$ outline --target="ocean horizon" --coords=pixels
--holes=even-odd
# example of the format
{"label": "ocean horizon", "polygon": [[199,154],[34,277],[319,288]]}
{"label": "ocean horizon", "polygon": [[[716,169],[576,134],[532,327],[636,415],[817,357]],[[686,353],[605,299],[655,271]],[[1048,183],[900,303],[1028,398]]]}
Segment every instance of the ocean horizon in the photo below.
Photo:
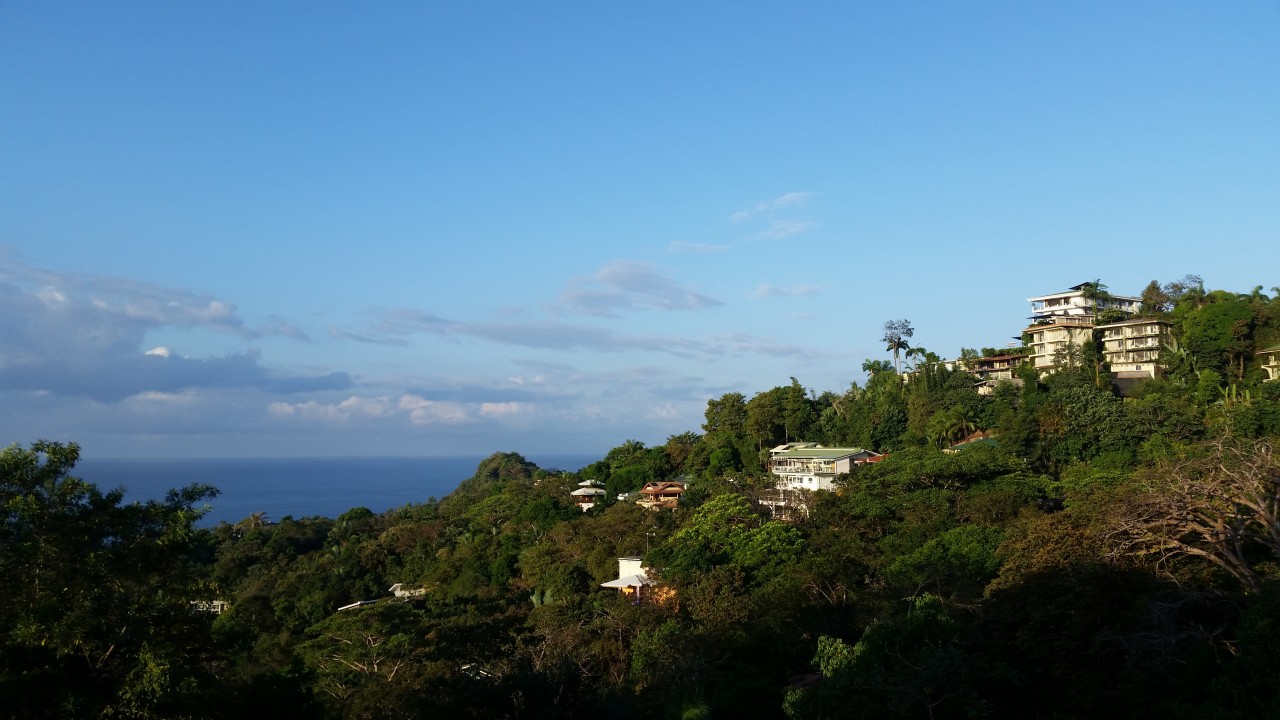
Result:
{"label": "ocean horizon", "polygon": [[[103,491],[124,487],[125,502],[161,500],[169,490],[197,483],[218,487],[219,495],[208,502],[210,510],[198,524],[207,527],[223,522],[234,523],[260,511],[272,522],[290,516],[297,518],[317,516],[334,518],[351,509],[363,506],[376,513],[447,496],[464,480],[473,476],[484,456],[425,457],[350,457],[180,458],[81,458],[71,474],[96,485]],[[602,458],[598,455],[547,455],[524,456],[544,469],[575,471]]]}

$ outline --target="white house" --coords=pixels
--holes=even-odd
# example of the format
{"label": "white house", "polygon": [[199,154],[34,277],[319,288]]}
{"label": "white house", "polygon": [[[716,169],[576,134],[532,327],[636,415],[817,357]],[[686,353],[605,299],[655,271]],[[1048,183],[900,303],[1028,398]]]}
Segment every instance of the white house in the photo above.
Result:
{"label": "white house", "polygon": [[578,483],[579,487],[570,493],[576,505],[584,512],[596,506],[596,504],[604,501],[606,492],[602,484],[592,478]]}
{"label": "white house", "polygon": [[1101,310],[1114,309],[1130,314],[1138,313],[1141,303],[1141,298],[1137,297],[1111,294],[1100,300],[1085,297],[1085,288],[1092,283],[1083,283],[1072,287],[1066,291],[1026,299],[1032,304],[1032,320],[1039,320],[1067,316],[1094,316]]}
{"label": "white house", "polygon": [[633,598],[636,603],[646,600],[663,602],[673,596],[672,591],[657,580],[648,577],[648,569],[644,567],[642,558],[636,556],[618,557],[619,570],[617,579],[602,583],[600,587],[618,589],[620,594]]}
{"label": "white house", "polygon": [[876,461],[882,456],[875,452],[860,448],[827,448],[815,443],[789,443],[770,450],[769,469],[776,479],[778,488],[782,490],[830,490],[836,476],[849,473],[855,465]]}

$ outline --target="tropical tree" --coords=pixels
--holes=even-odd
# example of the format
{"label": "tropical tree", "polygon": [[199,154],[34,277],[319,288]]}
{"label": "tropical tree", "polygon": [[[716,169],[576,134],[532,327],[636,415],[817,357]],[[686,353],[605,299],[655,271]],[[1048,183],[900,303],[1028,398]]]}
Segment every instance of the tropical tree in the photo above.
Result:
{"label": "tropical tree", "polygon": [[887,361],[866,359],[862,364],[862,370],[873,376],[879,373],[894,369]]}
{"label": "tropical tree", "polygon": [[900,372],[900,352],[906,350],[910,347],[908,340],[914,333],[909,320],[904,319],[900,320],[892,320],[884,322],[884,333],[881,340],[886,343],[886,350],[893,353],[895,371]]}
{"label": "tropical tree", "polygon": [[1239,441],[1227,438],[1206,444],[1193,456],[1162,462],[1157,469],[1145,475],[1145,489],[1118,515],[1114,535],[1116,551],[1151,557],[1161,570],[1170,570],[1172,561],[1189,558],[1208,561],[1234,579],[1246,592],[1259,592],[1267,574],[1273,574],[1280,557],[1280,461],[1267,441]]}
{"label": "tropical tree", "polygon": [[922,361],[927,363],[929,356],[933,354],[922,346],[909,347],[904,353],[909,362],[909,370],[917,369]]}
{"label": "tropical tree", "polygon": [[1095,310],[1100,306],[1111,299],[1111,295],[1108,290],[1107,286],[1099,279],[1092,282],[1084,283],[1081,287],[1081,294],[1084,299],[1093,301]]}
{"label": "tropical tree", "polygon": [[79,446],[39,440],[28,449],[14,445],[0,451],[0,581],[0,627],[4,628],[0,654],[0,697],[9,717],[165,717],[190,716],[199,700],[194,693],[206,676],[199,662],[199,648],[207,643],[211,617],[191,613],[191,600],[212,599],[211,590],[193,570],[192,556],[208,536],[194,527],[216,489],[198,484],[169,492],[164,501],[124,504],[122,489],[106,492],[70,474],[79,457]]}

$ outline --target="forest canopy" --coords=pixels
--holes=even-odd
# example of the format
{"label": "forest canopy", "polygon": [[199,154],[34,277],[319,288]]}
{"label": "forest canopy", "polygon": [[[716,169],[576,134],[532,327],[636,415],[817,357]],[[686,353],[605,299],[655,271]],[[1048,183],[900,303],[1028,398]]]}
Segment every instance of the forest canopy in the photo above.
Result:
{"label": "forest canopy", "polygon": [[[1144,289],[1140,314],[1169,322],[1173,341],[1162,349],[1160,377],[1121,389],[1094,340],[1048,375],[1024,366],[982,395],[968,364],[947,362],[923,347],[906,319],[885,323],[886,359],[868,359],[858,379],[841,391],[814,392],[793,376],[775,388],[708,399],[703,425],[652,446],[629,438],[577,473],[541,468],[515,453],[494,453],[448,497],[378,513],[356,507],[336,518],[264,518],[201,528],[202,507],[217,491],[200,485],[173,490],[164,500],[127,504],[120,489],[101,489],[74,477],[78,446],[44,441],[0,450],[0,629],[0,715],[7,717],[295,718],[878,717],[1241,717],[1280,713],[1280,386],[1265,369],[1280,341],[1280,297],[1206,289],[1196,277]],[[768,469],[771,448],[798,441],[871,451],[881,459],[835,478],[832,490],[806,494],[802,512],[776,513],[776,479]],[[626,496],[660,480],[686,484],[675,510],[644,509]],[[601,585],[619,578],[621,558],[638,558],[652,583],[630,594]],[[603,501],[583,512],[570,494],[588,480],[603,488]],[[960,354],[970,363],[1003,355],[989,348]]]}

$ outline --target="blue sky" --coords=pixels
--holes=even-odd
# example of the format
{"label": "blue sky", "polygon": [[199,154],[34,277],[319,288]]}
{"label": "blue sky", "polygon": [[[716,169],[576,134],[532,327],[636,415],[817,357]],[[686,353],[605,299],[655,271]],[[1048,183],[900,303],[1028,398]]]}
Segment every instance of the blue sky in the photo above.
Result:
{"label": "blue sky", "polygon": [[1280,281],[1280,5],[1275,2],[915,3],[597,2],[544,3],[0,3],[0,403],[0,443],[74,439],[92,456],[376,455],[599,452],[632,438],[651,444],[700,425],[708,398],[788,384],[791,375],[819,393],[863,381],[862,360],[888,358],[879,339],[886,319],[910,318],[917,343],[950,358],[962,347],[1001,346],[1025,324],[1028,298],[1098,278],[1121,294],[1197,272],[1209,287],[1244,291]]}

